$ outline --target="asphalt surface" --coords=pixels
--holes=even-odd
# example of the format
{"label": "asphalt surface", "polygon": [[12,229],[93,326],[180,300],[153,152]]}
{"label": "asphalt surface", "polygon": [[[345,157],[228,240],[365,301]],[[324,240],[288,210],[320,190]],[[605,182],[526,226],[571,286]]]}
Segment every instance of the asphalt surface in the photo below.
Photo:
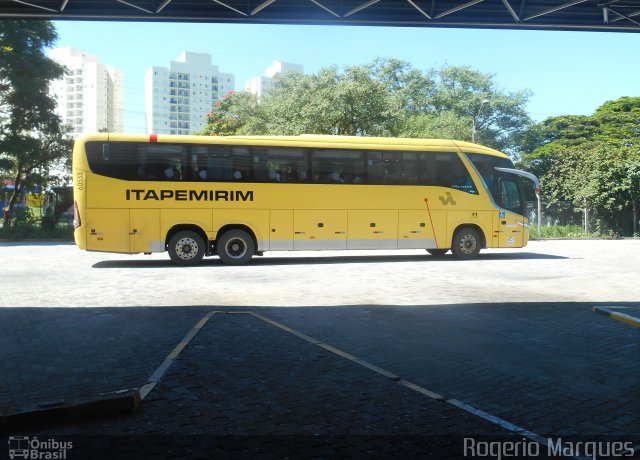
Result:
{"label": "asphalt surface", "polygon": [[[419,251],[268,254],[243,267],[226,267],[214,258],[193,269],[173,267],[166,257],[87,253],[65,244],[0,244],[2,295],[0,307],[0,415],[37,408],[38,404],[129,388],[140,388],[191,328],[208,312],[255,312],[285,329],[247,314],[217,314],[203,327],[134,414],[4,430],[4,435],[75,441],[66,458],[116,457],[121,458],[183,458],[240,457],[343,458],[366,457],[461,458],[480,451],[465,449],[470,441],[519,441],[528,446],[539,438],[594,441],[604,448],[616,442],[640,442],[640,329],[592,312],[593,306],[604,306],[632,315],[640,310],[640,240],[534,242],[521,251],[489,250],[476,261],[437,260]],[[356,357],[442,399],[435,399],[343,356]],[[339,355],[317,344],[338,348]]]}

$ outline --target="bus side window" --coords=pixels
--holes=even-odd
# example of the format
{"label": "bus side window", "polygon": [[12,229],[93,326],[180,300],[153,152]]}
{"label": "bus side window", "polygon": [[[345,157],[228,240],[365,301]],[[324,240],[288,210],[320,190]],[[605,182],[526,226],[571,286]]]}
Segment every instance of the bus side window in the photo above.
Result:
{"label": "bus side window", "polygon": [[523,215],[522,203],[520,197],[519,185],[517,179],[502,177],[499,179],[500,197],[500,204],[503,208]]}
{"label": "bus side window", "polygon": [[181,169],[178,165],[174,165],[172,164],[163,170],[166,180],[181,180],[182,178]]}
{"label": "bus side window", "polygon": [[432,185],[456,189],[472,194],[478,193],[475,185],[468,171],[456,153],[441,152],[430,154],[423,154],[423,167],[425,171],[421,177],[421,181],[422,185]]}
{"label": "bus side window", "polygon": [[206,159],[207,148],[205,147],[196,146],[191,148],[191,172],[189,180],[206,181],[208,176],[205,163]]}
{"label": "bus side window", "polygon": [[230,154],[231,153],[217,152],[211,156],[211,152],[207,159],[207,174],[210,180],[219,181],[230,181],[232,178],[232,162]]}
{"label": "bus side window", "polygon": [[96,174],[108,177],[125,180],[137,180],[140,178],[139,174],[138,161],[136,153],[138,144],[129,142],[110,142],[108,145],[108,155],[104,155],[105,144],[102,142],[89,141],[86,145],[87,158],[91,171]]}
{"label": "bus side window", "polygon": [[166,166],[162,164],[154,163],[141,164],[141,180],[161,180],[165,178],[165,172]]}
{"label": "bus side window", "polygon": [[306,151],[300,148],[276,147],[252,147],[254,171],[256,176],[256,180],[260,182],[279,182],[294,183],[305,182],[308,175],[308,155]]}
{"label": "bus side window", "polygon": [[251,152],[249,148],[245,147],[232,147],[231,181],[251,182],[253,181],[252,162]]}
{"label": "bus side window", "polygon": [[187,171],[187,150],[185,146],[177,144],[154,143],[150,144],[132,144],[137,146],[135,157],[140,165],[138,169],[142,175],[139,179],[146,180],[169,181],[182,180],[185,176],[184,172]]}
{"label": "bus side window", "polygon": [[347,149],[342,150],[336,149],[315,149],[312,154],[312,161],[313,181],[319,183],[330,183],[334,184],[351,183],[362,183],[364,170],[364,156],[363,151]]}

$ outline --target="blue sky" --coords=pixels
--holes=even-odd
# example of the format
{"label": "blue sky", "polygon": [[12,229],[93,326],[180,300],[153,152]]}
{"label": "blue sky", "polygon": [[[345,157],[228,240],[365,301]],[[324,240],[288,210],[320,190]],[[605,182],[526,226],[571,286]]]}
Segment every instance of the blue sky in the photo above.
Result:
{"label": "blue sky", "polygon": [[515,91],[527,88],[533,91],[528,107],[531,116],[538,121],[550,116],[569,114],[591,114],[601,103],[623,96],[640,96],[640,34],[614,33],[522,31],[463,29],[367,27],[343,26],[304,26],[229,24],[210,24],[55,21],[59,36],[56,47],[75,47],[98,56],[102,62],[125,72],[125,131],[130,132],[144,132],[144,74],[150,66],[167,66],[184,51],[209,52],[220,71],[234,73],[236,77],[236,90],[243,90],[245,81],[253,76],[262,75],[273,60],[302,64],[307,74],[329,65],[366,64],[378,57],[391,57],[406,60],[416,68],[424,70],[445,65],[467,65],[477,70],[495,75],[496,82],[506,91]]}

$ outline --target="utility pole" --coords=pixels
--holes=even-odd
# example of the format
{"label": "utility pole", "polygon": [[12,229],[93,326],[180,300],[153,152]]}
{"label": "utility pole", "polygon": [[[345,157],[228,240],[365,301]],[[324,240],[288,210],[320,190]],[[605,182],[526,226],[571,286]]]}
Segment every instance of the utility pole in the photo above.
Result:
{"label": "utility pole", "polygon": [[472,121],[472,142],[476,143],[475,142],[477,130],[477,120],[479,116],[484,105],[484,104],[489,103],[489,100],[485,99],[486,100],[483,100],[478,110],[474,115]]}
{"label": "utility pole", "polygon": [[584,234],[588,234],[590,230],[589,225],[589,214],[588,203],[586,198],[584,198]]}

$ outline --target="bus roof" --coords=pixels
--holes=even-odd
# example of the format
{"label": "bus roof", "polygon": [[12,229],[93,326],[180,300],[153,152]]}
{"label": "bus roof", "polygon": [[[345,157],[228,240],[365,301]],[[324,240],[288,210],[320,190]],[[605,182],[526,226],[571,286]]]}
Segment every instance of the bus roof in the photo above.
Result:
{"label": "bus roof", "polygon": [[399,149],[408,149],[416,151],[425,150],[433,150],[438,148],[459,149],[465,152],[480,153],[507,158],[507,155],[494,149],[477,144],[463,141],[440,139],[377,137],[302,134],[298,136],[220,136],[176,135],[152,135],[142,134],[101,133],[85,136],[79,140],[86,141],[100,141],[165,142],[202,143],[204,138],[208,142],[215,144],[237,145],[241,144],[283,146],[351,148],[381,148],[390,150]]}

